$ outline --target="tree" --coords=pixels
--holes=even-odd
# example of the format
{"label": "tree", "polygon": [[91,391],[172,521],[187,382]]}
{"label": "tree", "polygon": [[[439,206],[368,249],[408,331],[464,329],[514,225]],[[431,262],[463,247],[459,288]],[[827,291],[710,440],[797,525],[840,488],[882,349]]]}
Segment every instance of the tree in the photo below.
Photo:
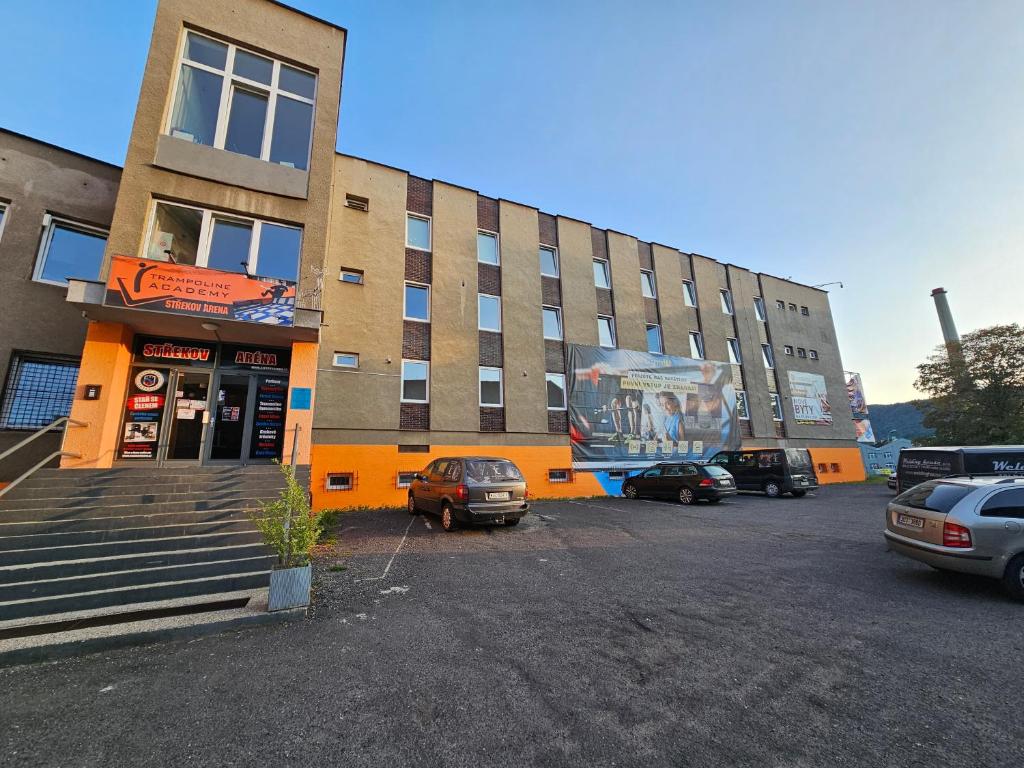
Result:
{"label": "tree", "polygon": [[1024,328],[1015,323],[981,329],[964,335],[959,347],[939,347],[926,363],[918,365],[917,388],[931,395],[931,400],[922,403],[925,412],[924,425],[935,430],[935,436],[927,442],[942,445],[1024,444]]}

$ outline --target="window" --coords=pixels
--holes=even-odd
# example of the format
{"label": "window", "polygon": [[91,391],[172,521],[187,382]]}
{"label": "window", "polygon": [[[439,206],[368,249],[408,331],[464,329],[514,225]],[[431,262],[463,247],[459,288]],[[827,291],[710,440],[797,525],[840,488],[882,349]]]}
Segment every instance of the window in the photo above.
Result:
{"label": "window", "polygon": [[403,360],[401,372],[401,401],[412,403],[429,403],[429,363],[424,361]]}
{"label": "window", "polygon": [[430,322],[430,286],[406,282],[405,286],[403,319],[424,322]]}
{"label": "window", "polygon": [[776,305],[777,309],[784,310],[785,310],[785,302],[782,300],[776,300]]}
{"label": "window", "polygon": [[608,473],[608,480],[623,480],[628,476],[629,472],[625,470],[609,470]]}
{"label": "window", "polygon": [[607,289],[610,288],[610,283],[608,265],[607,261],[599,259],[594,259],[593,264],[595,287]]}
{"label": "window", "polygon": [[158,201],[154,204],[146,256],[151,259],[296,282],[298,277],[303,232],[301,228],[225,214],[189,206]]}
{"label": "window", "polygon": [[808,354],[810,359],[815,360],[819,359],[818,351],[811,349]]}
{"label": "window", "polygon": [[612,317],[598,315],[599,346],[610,348],[614,348],[616,344],[614,321]]}
{"label": "window", "polygon": [[732,297],[730,291],[726,289],[721,289],[720,292],[721,307],[724,314],[729,315],[733,315],[734,313]]}
{"label": "window", "polygon": [[742,364],[741,349],[737,338],[727,338],[727,342],[729,358],[730,363],[737,365]]}
{"label": "window", "polygon": [[682,280],[683,290],[684,306],[692,307],[696,307],[696,296],[694,283],[690,280]]}
{"label": "window", "polygon": [[406,246],[418,250],[430,251],[431,247],[431,222],[429,218],[415,215],[410,213],[407,216],[407,231]]}
{"label": "window", "polygon": [[354,485],[354,477],[353,473],[328,473],[326,477],[326,490],[331,491],[349,491],[353,489]]}
{"label": "window", "polygon": [[755,315],[758,321],[765,322],[766,320],[766,312],[764,302],[761,297],[754,297],[753,301],[754,305]]}
{"label": "window", "polygon": [[689,334],[689,338],[691,358],[696,359],[704,359],[704,345],[702,335],[700,332],[692,331]]}
{"label": "window", "polygon": [[559,308],[555,307],[544,306],[542,309],[543,325],[543,335],[545,339],[555,340],[559,340],[563,339],[562,330],[561,313]]}
{"label": "window", "polygon": [[40,429],[58,418],[69,415],[77,381],[79,362],[72,358],[16,352],[12,357],[2,401],[0,401],[0,429]]}
{"label": "window", "polygon": [[478,262],[483,263],[497,265],[500,263],[498,240],[498,235],[490,232],[478,231],[477,236],[477,242]]}
{"label": "window", "polygon": [[351,194],[346,194],[346,207],[363,212],[368,212],[369,204],[369,199],[365,197]]}
{"label": "window", "polygon": [[797,356],[800,358],[806,358],[807,356],[806,350],[803,348],[797,348]]}
{"label": "window", "polygon": [[539,250],[540,266],[542,276],[559,277],[559,262],[556,248],[541,246]]}
{"label": "window", "polygon": [[547,407],[548,410],[566,410],[566,391],[565,374],[546,373]]}
{"label": "window", "polygon": [[349,368],[359,368],[359,357],[357,353],[334,352],[333,363],[334,367]]}
{"label": "window", "polygon": [[66,286],[69,278],[77,278],[94,281],[99,279],[107,235],[105,231],[47,215],[43,219],[44,231],[33,279],[37,281]]}
{"label": "window", "polygon": [[663,348],[661,330],[660,326],[656,324],[646,324],[647,348],[649,353],[658,354],[663,354]]}
{"label": "window", "polygon": [[640,270],[642,295],[648,298],[657,298],[654,274],[652,271],[646,270]]}
{"label": "window", "polygon": [[800,310],[801,315],[805,316],[809,316],[809,308],[806,306],[802,306],[801,305]]}
{"label": "window", "polygon": [[762,344],[761,346],[764,364],[766,368],[773,369],[775,365],[773,350],[769,344]]}
{"label": "window", "polygon": [[571,470],[563,469],[550,469],[548,472],[548,483],[567,483],[571,482]]}
{"label": "window", "polygon": [[479,406],[484,407],[503,407],[502,368],[479,367]]}
{"label": "window", "polygon": [[995,517],[1019,519],[1024,518],[1024,488],[1013,488],[1002,490],[991,496],[985,501],[979,513],[983,517]]}
{"label": "window", "polygon": [[794,353],[794,348],[790,345],[784,345],[784,354],[788,356],[792,356]]}
{"label": "window", "polygon": [[478,326],[479,330],[501,332],[502,327],[501,322],[501,297],[485,294],[478,294]]}
{"label": "window", "polygon": [[770,396],[773,416],[773,420],[779,422],[783,421],[783,413],[781,400],[781,396],[776,393],[771,393]]}
{"label": "window", "polygon": [[364,274],[362,270],[349,269],[343,267],[340,273],[339,280],[346,283],[355,284],[363,284],[364,280]]}
{"label": "window", "polygon": [[396,487],[400,489],[411,487],[413,481],[418,473],[414,471],[405,471],[403,472],[397,472],[397,478]]}
{"label": "window", "polygon": [[749,410],[746,392],[738,390],[736,393],[736,407],[738,418],[742,420],[749,420]]}
{"label": "window", "polygon": [[398,453],[430,453],[430,446],[422,444],[400,444],[398,447]]}
{"label": "window", "polygon": [[4,223],[6,219],[7,209],[7,205],[0,203],[0,238],[2,238],[3,231],[4,227]]}
{"label": "window", "polygon": [[797,306],[793,303],[789,303],[788,307],[790,311],[797,311]]}
{"label": "window", "polygon": [[185,37],[175,91],[174,104],[166,132],[174,137],[303,170],[308,169],[316,83],[316,75],[190,31]]}

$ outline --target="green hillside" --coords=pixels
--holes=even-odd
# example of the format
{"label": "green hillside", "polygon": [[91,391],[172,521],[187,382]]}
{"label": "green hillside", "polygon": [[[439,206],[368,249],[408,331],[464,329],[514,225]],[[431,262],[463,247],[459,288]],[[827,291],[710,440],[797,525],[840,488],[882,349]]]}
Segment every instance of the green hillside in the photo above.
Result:
{"label": "green hillside", "polygon": [[885,440],[889,435],[890,430],[895,432],[895,437],[911,439],[926,437],[932,435],[934,431],[923,426],[923,415],[918,406],[919,400],[899,403],[879,405],[868,405],[869,416],[875,436],[879,440]]}

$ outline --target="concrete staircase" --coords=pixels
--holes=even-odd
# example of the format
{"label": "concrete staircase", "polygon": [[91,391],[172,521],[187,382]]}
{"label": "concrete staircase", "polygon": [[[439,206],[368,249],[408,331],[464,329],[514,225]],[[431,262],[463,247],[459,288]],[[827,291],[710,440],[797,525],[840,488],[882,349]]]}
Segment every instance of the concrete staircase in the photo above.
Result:
{"label": "concrete staircase", "polygon": [[[122,625],[138,631],[140,622],[178,618],[176,624],[189,623],[184,617],[242,610],[265,595],[273,558],[244,511],[277,496],[285,481],[277,466],[256,465],[245,467],[126,468],[103,470],[42,470],[0,499],[0,656],[26,646],[59,643],[61,637],[101,626],[106,637],[116,634],[108,628]],[[299,467],[298,478],[308,487],[308,467]]]}

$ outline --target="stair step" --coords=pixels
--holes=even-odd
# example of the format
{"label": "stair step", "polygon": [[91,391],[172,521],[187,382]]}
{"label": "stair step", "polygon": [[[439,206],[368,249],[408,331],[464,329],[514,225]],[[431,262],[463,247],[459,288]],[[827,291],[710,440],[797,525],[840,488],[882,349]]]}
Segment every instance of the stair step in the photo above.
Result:
{"label": "stair step", "polygon": [[211,495],[226,493],[245,493],[275,497],[286,485],[275,478],[258,478],[260,479],[176,482],[165,483],[157,479],[141,484],[136,480],[115,485],[56,487],[51,485],[34,488],[15,487],[10,493],[0,499],[0,509],[8,507],[25,507],[36,502],[55,501],[87,501],[91,499],[122,499],[124,504],[133,498],[146,499],[152,496],[170,496],[186,494]]}
{"label": "stair step", "polygon": [[90,532],[129,529],[142,529],[175,525],[188,525],[206,523],[235,522],[243,523],[249,521],[244,508],[210,511],[159,512],[151,515],[141,514],[129,514],[124,516],[106,515],[82,519],[54,520],[29,520],[0,524],[0,541],[7,537],[52,533]]}
{"label": "stair step", "polygon": [[37,544],[23,549],[0,551],[0,567],[108,558],[120,555],[129,556],[152,556],[168,552],[199,549],[214,549],[244,546],[262,545],[262,536],[253,529],[244,532],[116,541],[102,541],[94,543],[52,545],[52,538],[44,536],[24,537],[24,544]]}
{"label": "stair step", "polygon": [[118,518],[187,512],[214,512],[236,509],[257,509],[261,503],[268,501],[266,497],[233,494],[221,499],[181,499],[173,501],[121,505],[102,503],[103,499],[90,500],[89,505],[56,508],[50,507],[32,509],[14,508],[0,509],[0,524],[27,522],[61,522],[71,520],[85,520],[110,517]]}
{"label": "stair step", "polygon": [[52,531],[52,525],[42,525],[43,531],[30,531],[24,530],[22,535],[0,535],[0,552],[7,550],[34,549],[38,547],[55,546],[67,546],[87,544],[125,542],[143,539],[159,539],[177,537],[235,533],[249,534],[255,530],[250,521],[228,520],[226,521],[200,522],[102,530],[84,530]]}

